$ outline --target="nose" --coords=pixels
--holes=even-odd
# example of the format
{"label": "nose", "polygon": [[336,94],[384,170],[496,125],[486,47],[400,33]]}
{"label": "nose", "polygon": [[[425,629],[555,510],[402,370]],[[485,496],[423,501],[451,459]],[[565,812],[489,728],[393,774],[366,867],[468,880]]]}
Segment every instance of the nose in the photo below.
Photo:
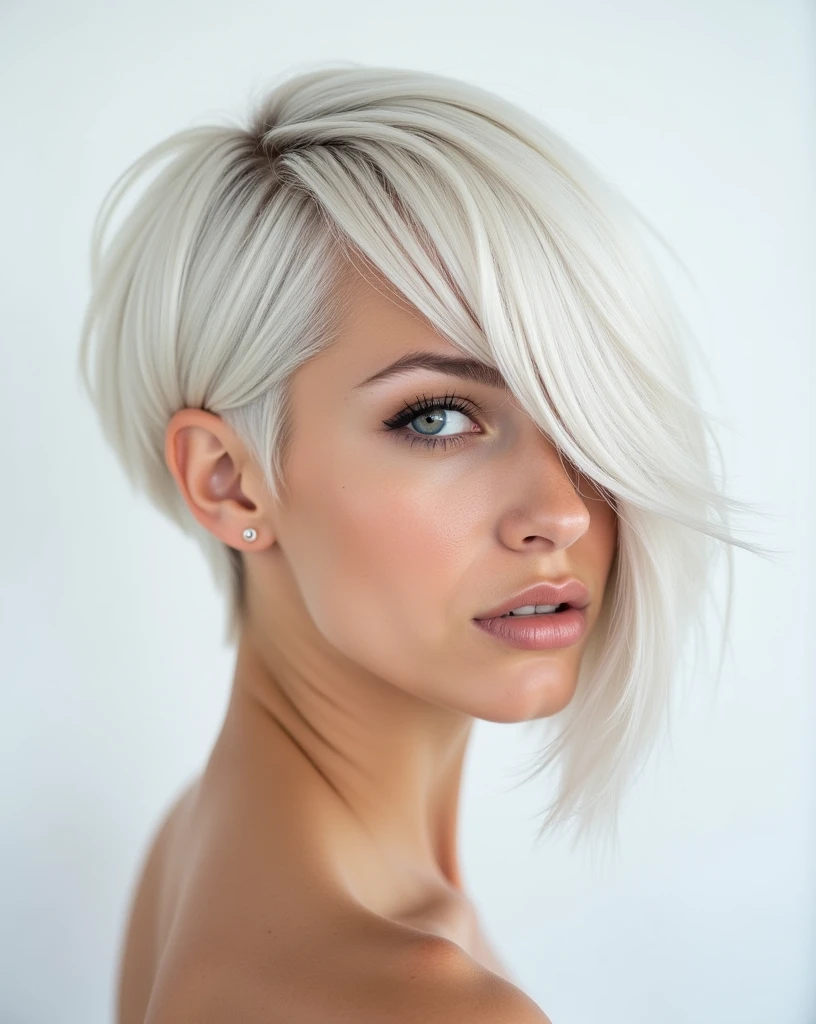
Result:
{"label": "nose", "polygon": [[533,546],[546,550],[566,548],[577,541],[589,528],[590,512],[582,494],[590,490],[589,484],[577,468],[568,461],[550,441],[539,436],[538,443],[532,447],[527,445],[515,455],[508,476],[504,477],[507,493],[500,518],[499,531],[502,542],[513,549],[526,550]]}

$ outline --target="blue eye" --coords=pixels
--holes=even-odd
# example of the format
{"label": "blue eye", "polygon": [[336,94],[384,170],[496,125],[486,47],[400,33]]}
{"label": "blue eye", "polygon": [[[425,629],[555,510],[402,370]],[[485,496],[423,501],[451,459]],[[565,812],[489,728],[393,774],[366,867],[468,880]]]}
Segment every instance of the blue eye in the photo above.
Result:
{"label": "blue eye", "polygon": [[[451,436],[444,436],[438,433],[437,427],[441,428],[447,425],[450,417],[445,414],[446,410],[456,412],[472,419],[479,408],[469,399],[450,394],[442,398],[417,397],[417,402],[404,408],[393,419],[382,421],[391,431],[397,431],[413,445],[418,439],[428,447],[436,448],[438,444],[445,450],[449,444],[462,444],[471,431]],[[408,430],[406,426],[419,419],[423,421],[420,430]]]}

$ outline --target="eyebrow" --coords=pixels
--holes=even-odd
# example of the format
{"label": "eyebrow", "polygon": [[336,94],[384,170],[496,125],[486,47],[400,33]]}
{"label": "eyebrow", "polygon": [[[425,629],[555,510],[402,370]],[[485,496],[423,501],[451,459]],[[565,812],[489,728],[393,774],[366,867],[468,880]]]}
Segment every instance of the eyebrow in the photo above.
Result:
{"label": "eyebrow", "polygon": [[498,389],[509,390],[508,384],[498,370],[486,364],[471,358],[448,356],[433,352],[417,351],[408,353],[356,385],[353,390],[363,388],[409,372],[418,369],[446,374]]}

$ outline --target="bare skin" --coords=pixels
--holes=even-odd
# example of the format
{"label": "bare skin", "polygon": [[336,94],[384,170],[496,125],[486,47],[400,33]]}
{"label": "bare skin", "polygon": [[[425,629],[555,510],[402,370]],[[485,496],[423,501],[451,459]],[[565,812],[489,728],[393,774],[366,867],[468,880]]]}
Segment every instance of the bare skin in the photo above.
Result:
{"label": "bare skin", "polygon": [[[171,808],[150,848],[131,907],[119,978],[117,1024],[161,1024],[165,1021],[541,1021],[548,1020],[516,983],[491,947],[461,879],[457,846],[457,818],[462,767],[473,721],[518,722],[556,714],[574,695],[583,648],[598,615],[617,543],[616,514],[589,481],[562,466],[555,448],[504,390],[420,368],[362,389],[355,386],[410,350],[462,356],[377,273],[350,274],[351,308],[338,342],[298,370],[293,380],[294,418],[285,497],[274,502],[251,455],[222,418],[200,409],[181,409],[168,423],[166,461],[194,517],[223,542],[245,553],[247,601],[227,714],[206,767]],[[590,589],[589,629],[579,644],[547,651],[519,651],[483,634],[471,621],[526,585],[575,576]],[[443,398],[453,392],[472,401],[474,416],[449,409],[438,435],[462,439],[444,450],[426,446],[420,416],[394,432],[382,425],[419,397]],[[248,526],[259,534],[251,544],[241,537]]]}

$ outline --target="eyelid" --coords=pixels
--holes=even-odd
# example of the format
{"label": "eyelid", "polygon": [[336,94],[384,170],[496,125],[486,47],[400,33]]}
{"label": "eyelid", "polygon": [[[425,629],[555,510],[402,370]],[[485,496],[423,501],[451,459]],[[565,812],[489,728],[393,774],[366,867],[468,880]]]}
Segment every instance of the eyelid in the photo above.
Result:
{"label": "eyelid", "polygon": [[396,430],[409,423],[424,411],[440,408],[448,409],[460,412],[479,422],[478,417],[482,415],[482,408],[470,397],[449,392],[443,396],[429,397],[424,394],[415,396],[415,403],[405,402],[402,409],[389,419],[381,422],[391,430]]}
{"label": "eyelid", "polygon": [[412,448],[418,441],[428,449],[435,449],[439,445],[443,450],[472,442],[473,433],[461,433],[453,435],[425,435],[409,429],[410,422],[420,416],[424,410],[447,409],[461,413],[473,421],[483,430],[483,425],[481,421],[482,409],[477,403],[468,397],[449,393],[442,397],[416,396],[416,403],[406,402],[401,410],[391,419],[383,421],[388,433],[392,434],[396,440],[410,442]]}

